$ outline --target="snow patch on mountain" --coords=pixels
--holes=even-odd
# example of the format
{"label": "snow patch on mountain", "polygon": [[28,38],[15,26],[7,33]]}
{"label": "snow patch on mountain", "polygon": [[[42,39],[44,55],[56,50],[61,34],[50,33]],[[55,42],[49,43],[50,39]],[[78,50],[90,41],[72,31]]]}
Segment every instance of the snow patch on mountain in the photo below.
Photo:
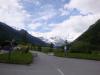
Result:
{"label": "snow patch on mountain", "polygon": [[65,41],[65,40],[59,37],[51,37],[49,38],[39,37],[40,39],[48,43],[52,43],[51,42],[56,46],[59,46],[64,45]]}

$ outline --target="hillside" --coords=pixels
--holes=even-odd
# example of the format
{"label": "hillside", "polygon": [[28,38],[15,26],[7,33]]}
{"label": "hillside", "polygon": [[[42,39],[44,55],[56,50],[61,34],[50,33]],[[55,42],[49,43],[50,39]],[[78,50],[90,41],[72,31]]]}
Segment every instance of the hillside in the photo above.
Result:
{"label": "hillside", "polygon": [[15,39],[17,40],[15,41],[21,41],[21,37],[20,33],[16,30],[1,22],[0,23],[0,41],[10,40]]}
{"label": "hillside", "polygon": [[19,31],[14,29],[6,24],[1,22],[0,23],[0,42],[2,42],[6,40],[12,41],[10,40],[14,39],[17,43],[30,43],[36,45],[46,46],[47,44],[43,41],[38,38],[33,36],[26,31],[22,29],[22,30]]}
{"label": "hillside", "polygon": [[77,51],[82,52],[80,51],[84,52],[91,51],[92,49],[92,51],[96,50],[100,50],[100,20],[97,21],[97,22],[89,27],[89,29],[80,36],[72,43],[71,50],[73,51]]}

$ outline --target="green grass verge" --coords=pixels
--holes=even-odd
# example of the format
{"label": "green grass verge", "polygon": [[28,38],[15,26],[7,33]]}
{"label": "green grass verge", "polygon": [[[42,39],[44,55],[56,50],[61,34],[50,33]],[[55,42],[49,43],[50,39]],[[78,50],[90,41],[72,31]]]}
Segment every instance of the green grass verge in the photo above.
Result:
{"label": "green grass verge", "polygon": [[65,57],[65,53],[63,52],[58,52],[60,51],[56,52],[58,51],[54,52],[54,55],[60,57]]}
{"label": "green grass verge", "polygon": [[95,60],[99,60],[100,62],[100,54],[98,53],[99,54],[95,54],[91,53],[93,54],[83,53],[68,53],[67,57],[74,58],[84,59]]}
{"label": "green grass verge", "polygon": [[19,64],[28,64],[32,63],[33,57],[34,56],[30,53],[29,52],[27,53],[14,52],[13,51],[9,57],[9,54],[8,53],[4,54],[0,54],[0,62],[5,63]]}
{"label": "green grass verge", "polygon": [[50,49],[47,47],[42,47],[42,48],[41,52],[45,53],[49,53]]}
{"label": "green grass verge", "polygon": [[83,59],[95,60],[99,60],[100,62],[100,53],[90,53],[92,54],[86,53],[73,53],[69,52],[65,54],[64,52],[60,51],[55,51],[54,54],[55,56],[62,57],[74,58]]}

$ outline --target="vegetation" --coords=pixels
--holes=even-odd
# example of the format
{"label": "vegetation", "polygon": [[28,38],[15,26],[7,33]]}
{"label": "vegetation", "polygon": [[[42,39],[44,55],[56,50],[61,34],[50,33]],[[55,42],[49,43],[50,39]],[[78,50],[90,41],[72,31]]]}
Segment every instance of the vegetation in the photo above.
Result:
{"label": "vegetation", "polygon": [[47,53],[51,52],[50,49],[50,47],[46,47],[36,46],[32,46],[32,50],[37,51],[44,52],[42,53]]}
{"label": "vegetation", "polygon": [[63,49],[57,49],[54,51],[54,55],[60,57],[66,57],[67,53],[65,55],[65,53]]}
{"label": "vegetation", "polygon": [[49,52],[52,52],[53,50],[54,44],[52,42],[49,47],[50,47]]}
{"label": "vegetation", "polygon": [[75,58],[84,59],[95,60],[99,60],[100,62],[100,52],[98,53],[92,52],[94,53],[89,54],[91,53],[68,53],[68,56],[66,57]]}
{"label": "vegetation", "polygon": [[98,51],[99,50],[100,52],[100,21],[99,19],[96,23],[89,27],[89,29],[85,32],[71,44],[71,49],[69,49],[73,52],[82,52],[89,53],[87,52],[91,53],[91,51]]}
{"label": "vegetation", "polygon": [[[21,44],[21,49],[20,51],[16,51],[11,53],[10,58],[8,53],[4,54],[0,54],[0,62],[14,63],[21,64],[28,64],[32,62],[32,55],[33,54],[29,53],[29,49],[40,51],[46,53],[53,52],[55,56],[66,57],[78,58],[87,59],[100,60],[100,21],[99,19],[96,23],[91,26],[90,27],[86,32],[85,32],[78,38],[73,42],[70,45],[67,41],[66,39],[65,44],[66,45],[64,45],[60,48],[54,49],[54,47],[53,43],[49,44],[49,45],[37,38],[32,36],[31,35],[27,33],[28,32],[24,30],[18,31],[6,25],[7,24],[0,23],[0,43],[4,42],[6,40],[12,41],[13,37],[16,41],[19,41],[18,44]],[[64,46],[68,46],[67,47],[69,51],[67,52],[63,50]],[[47,47],[41,47],[45,45]]]}
{"label": "vegetation", "polygon": [[[69,51],[65,53],[63,48],[52,48],[52,53],[54,53],[54,55],[60,57],[73,58],[87,59],[92,60],[100,60],[100,51],[92,51],[87,49],[87,46],[86,48],[84,47],[86,50],[82,51],[84,50],[80,50],[82,49],[74,51],[72,50],[67,50]],[[51,52],[50,49],[50,47],[41,47],[41,50],[39,50],[38,46],[37,48],[36,46],[34,50],[33,48],[33,50],[41,51],[39,52],[47,53],[47,54]],[[76,46],[72,48],[75,48],[80,45],[80,47],[81,49],[81,45],[79,42],[78,44],[73,46]],[[86,45],[90,45],[88,44],[84,44],[84,46]],[[83,45],[82,46],[83,48]]]}
{"label": "vegetation", "polygon": [[30,34],[25,30],[24,29],[20,30],[20,31],[13,28],[9,26],[4,23],[0,22],[0,42],[8,41],[12,41],[13,39],[19,44],[25,44],[29,43],[33,45],[36,45],[47,46],[47,43],[46,43],[40,39],[36,37],[35,37]]}
{"label": "vegetation", "polygon": [[[99,60],[100,62],[100,52],[96,51],[94,51],[90,53],[85,53],[79,52],[81,53],[77,52],[70,52],[70,51],[66,53],[60,50],[57,51],[57,49],[54,53],[55,56],[62,57],[75,58],[84,59],[95,60]],[[67,56],[66,57],[66,55],[67,55]]]}
{"label": "vegetation", "polygon": [[11,52],[10,56],[9,53],[1,54],[0,55],[0,62],[4,63],[8,63],[19,64],[28,64],[32,63],[33,57],[31,53],[30,52],[26,53],[22,53],[18,51],[13,51],[15,52]]}
{"label": "vegetation", "polygon": [[[75,53],[73,52],[78,53],[91,53],[91,44],[89,43],[84,42],[80,41],[78,41],[78,42],[73,44],[71,47],[70,53],[71,52],[72,52]],[[92,47],[93,47],[93,46],[92,45]],[[84,50],[83,51],[83,49],[84,49]]]}

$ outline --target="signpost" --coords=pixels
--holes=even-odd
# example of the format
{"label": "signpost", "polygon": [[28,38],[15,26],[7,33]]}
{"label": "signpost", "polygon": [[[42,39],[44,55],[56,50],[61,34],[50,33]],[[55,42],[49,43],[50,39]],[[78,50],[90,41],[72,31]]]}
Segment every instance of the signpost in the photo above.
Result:
{"label": "signpost", "polygon": [[64,46],[64,51],[66,57],[67,55],[67,46]]}
{"label": "signpost", "polygon": [[68,46],[68,41],[66,39],[64,49],[65,56],[67,56]]}

